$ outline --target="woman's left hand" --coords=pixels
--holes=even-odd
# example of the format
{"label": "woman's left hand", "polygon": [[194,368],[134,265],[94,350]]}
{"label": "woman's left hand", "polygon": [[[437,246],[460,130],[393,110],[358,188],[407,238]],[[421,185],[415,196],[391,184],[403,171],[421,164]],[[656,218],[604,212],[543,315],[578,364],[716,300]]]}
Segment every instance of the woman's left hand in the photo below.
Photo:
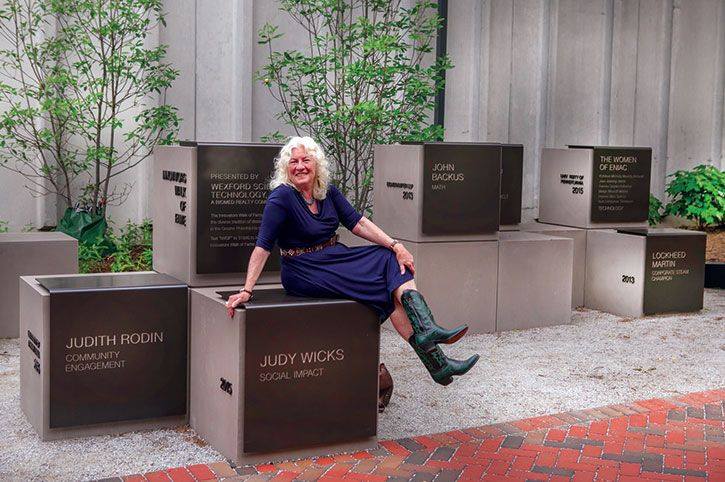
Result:
{"label": "woman's left hand", "polygon": [[413,275],[415,274],[415,270],[414,261],[412,254],[400,243],[396,243],[394,247],[394,251],[401,270],[401,274],[404,274],[406,267],[410,270]]}

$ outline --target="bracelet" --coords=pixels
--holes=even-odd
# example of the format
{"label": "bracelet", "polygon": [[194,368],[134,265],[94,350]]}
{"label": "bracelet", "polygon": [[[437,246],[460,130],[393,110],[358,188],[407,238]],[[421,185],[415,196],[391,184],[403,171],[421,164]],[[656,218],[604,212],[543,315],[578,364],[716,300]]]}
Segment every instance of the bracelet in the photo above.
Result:
{"label": "bracelet", "polygon": [[249,300],[250,299],[251,300],[253,296],[253,292],[244,288],[239,291],[240,293],[245,292],[249,294],[250,296]]}
{"label": "bracelet", "polygon": [[394,248],[396,244],[400,244],[398,240],[394,239],[393,240],[389,246],[389,249],[394,250]]}

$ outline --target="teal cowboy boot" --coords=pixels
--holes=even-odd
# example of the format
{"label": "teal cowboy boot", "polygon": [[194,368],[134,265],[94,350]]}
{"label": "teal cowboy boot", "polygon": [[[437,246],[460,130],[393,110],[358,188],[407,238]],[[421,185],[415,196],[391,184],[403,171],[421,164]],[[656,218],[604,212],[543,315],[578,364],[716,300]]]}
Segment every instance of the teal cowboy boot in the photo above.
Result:
{"label": "teal cowboy boot", "polygon": [[412,335],[408,341],[415,351],[435,382],[445,386],[450,384],[453,380],[453,376],[459,376],[468,372],[479,360],[480,356],[476,354],[463,361],[448,358],[436,344],[432,350],[426,350],[419,346],[415,340],[415,335]]}
{"label": "teal cowboy boot", "polygon": [[468,326],[464,325],[448,330],[437,325],[431,311],[421,293],[416,290],[405,290],[401,296],[401,302],[410,321],[414,331],[414,337],[416,345],[427,351],[431,351],[435,349],[435,344],[450,344],[454,343],[464,336],[468,330]]}

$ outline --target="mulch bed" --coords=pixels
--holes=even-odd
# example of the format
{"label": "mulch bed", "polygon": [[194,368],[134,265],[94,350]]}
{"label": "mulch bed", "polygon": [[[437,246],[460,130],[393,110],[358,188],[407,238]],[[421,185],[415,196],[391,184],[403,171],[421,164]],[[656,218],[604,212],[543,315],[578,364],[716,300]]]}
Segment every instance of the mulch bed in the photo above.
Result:
{"label": "mulch bed", "polygon": [[725,262],[725,227],[720,227],[713,230],[707,230],[706,261],[716,261]]}

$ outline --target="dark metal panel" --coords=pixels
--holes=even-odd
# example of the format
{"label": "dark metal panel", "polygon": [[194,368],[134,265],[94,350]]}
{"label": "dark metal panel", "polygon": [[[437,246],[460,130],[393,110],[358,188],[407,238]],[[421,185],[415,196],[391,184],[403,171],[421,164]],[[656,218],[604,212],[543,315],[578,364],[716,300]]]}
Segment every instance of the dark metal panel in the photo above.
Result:
{"label": "dark metal panel", "polygon": [[58,277],[37,277],[38,283],[51,293],[67,291],[82,291],[115,290],[132,288],[155,287],[165,286],[170,287],[187,287],[184,283],[166,274],[154,273],[139,273],[135,274],[107,275],[74,276]]}
{"label": "dark metal panel", "polygon": [[636,150],[640,150],[644,151],[651,150],[651,147],[623,146],[614,146],[610,145],[606,146],[588,145],[569,144],[567,146],[568,148],[585,149],[615,149],[619,150],[621,149]]}
{"label": "dark metal panel", "polygon": [[245,329],[245,349],[243,449],[245,453],[268,452],[359,440],[375,436],[377,429],[377,395],[379,348],[379,323],[373,311],[357,302],[339,303],[313,303],[306,306],[247,306]]}
{"label": "dark metal panel", "polygon": [[[448,0],[438,0],[438,15],[441,19],[441,24],[436,37],[436,61],[441,60],[447,56],[447,41],[448,19]],[[434,114],[434,124],[444,127],[445,113],[445,91],[446,71],[443,70],[439,81],[436,86],[437,90],[435,97]]]}
{"label": "dark metal panel", "polygon": [[689,312],[701,310],[703,306],[705,267],[705,253],[706,237],[701,233],[691,233],[691,235],[647,236],[646,247],[644,296],[644,314],[651,314],[673,312]]}
{"label": "dark metal panel", "polygon": [[[201,274],[235,273],[244,271],[255,244],[265,203],[269,192],[268,185],[274,169],[274,160],[281,146],[260,144],[198,144],[197,151],[197,224],[196,273]],[[265,272],[279,271],[279,255],[276,247],[265,266]]]}
{"label": "dark metal panel", "polygon": [[422,222],[422,232],[427,235],[474,234],[484,234],[495,233],[499,227],[501,180],[501,146],[493,144],[454,143],[430,143],[424,145]]}
{"label": "dark metal panel", "polygon": [[705,236],[705,232],[694,231],[686,229],[672,228],[653,228],[643,227],[641,228],[621,228],[616,231],[621,233],[652,237],[658,237],[662,236],[666,237],[681,236]]}
{"label": "dark metal panel", "polygon": [[501,201],[500,225],[511,225],[521,223],[522,193],[523,163],[524,145],[510,145],[502,144]]}
{"label": "dark metal panel", "polygon": [[49,376],[50,428],[57,428],[185,415],[187,411],[187,287],[173,288],[144,288],[113,291],[67,291],[50,293],[50,345]]}
{"label": "dark metal panel", "polygon": [[642,222],[648,219],[652,149],[598,147],[593,149],[593,174],[591,222]]}
{"label": "dark metal panel", "polygon": [[[254,307],[272,307],[286,305],[300,305],[342,303],[353,304],[351,300],[322,298],[302,297],[288,294],[284,289],[264,289],[255,291],[253,298],[243,306]],[[217,294],[226,301],[231,295],[238,294],[240,291],[218,291]]]}

